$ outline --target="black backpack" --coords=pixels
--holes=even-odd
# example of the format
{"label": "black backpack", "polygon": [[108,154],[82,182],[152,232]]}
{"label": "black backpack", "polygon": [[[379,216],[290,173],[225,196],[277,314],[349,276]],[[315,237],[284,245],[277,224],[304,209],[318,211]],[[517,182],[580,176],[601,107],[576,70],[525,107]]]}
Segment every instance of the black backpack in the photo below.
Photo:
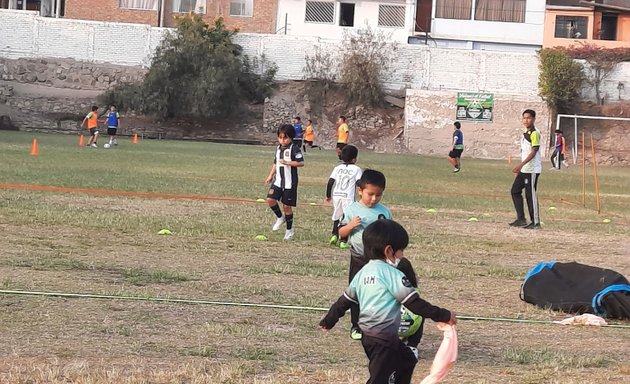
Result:
{"label": "black backpack", "polygon": [[624,276],[613,270],[590,266],[573,262],[568,263],[550,262],[541,262],[531,269],[527,274],[521,288],[520,299],[546,309],[578,314],[589,313],[608,318],[619,319],[630,319],[630,283]]}

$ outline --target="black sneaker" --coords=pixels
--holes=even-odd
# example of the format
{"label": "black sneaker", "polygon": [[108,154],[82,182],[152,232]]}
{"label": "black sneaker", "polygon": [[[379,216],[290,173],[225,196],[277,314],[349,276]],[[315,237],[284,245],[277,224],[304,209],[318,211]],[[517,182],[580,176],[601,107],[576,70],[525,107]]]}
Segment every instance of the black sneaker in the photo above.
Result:
{"label": "black sneaker", "polygon": [[510,223],[509,222],[509,226],[516,227],[525,227],[529,225],[525,219],[516,219],[516,220]]}
{"label": "black sneaker", "polygon": [[532,229],[536,230],[541,229],[541,225],[538,223],[533,223],[533,222],[529,224],[528,225],[523,227],[525,229]]}

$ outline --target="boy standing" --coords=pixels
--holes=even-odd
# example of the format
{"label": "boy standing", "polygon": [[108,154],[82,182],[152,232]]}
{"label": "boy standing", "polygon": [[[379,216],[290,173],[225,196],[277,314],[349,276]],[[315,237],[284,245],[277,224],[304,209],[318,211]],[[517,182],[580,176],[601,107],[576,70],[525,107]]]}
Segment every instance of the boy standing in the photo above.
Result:
{"label": "boy standing", "polygon": [[[369,169],[364,171],[357,185],[357,191],[360,197],[359,201],[351,204],[347,207],[340,223],[339,232],[339,238],[348,238],[348,242],[350,250],[349,283],[361,269],[369,260],[365,258],[364,254],[363,237],[363,232],[366,227],[372,223],[380,219],[391,219],[392,217],[390,210],[380,203],[386,184],[385,176],[381,172]],[[359,316],[359,309],[358,305],[351,305],[351,338],[355,340],[360,340],[362,336],[361,330],[358,324]]]}
{"label": "boy standing", "polygon": [[[527,228],[528,229],[540,229],[540,225],[539,208],[537,196],[537,185],[539,177],[542,171],[542,163],[540,151],[541,137],[540,132],[534,127],[536,112],[530,109],[526,109],[522,115],[522,123],[526,130],[521,139],[521,157],[522,161],[511,170],[516,176],[511,189],[511,194],[517,217],[515,221],[509,224],[510,226]],[[525,191],[531,223],[527,223],[524,212],[522,192],[523,188]]]}
{"label": "boy standing", "polygon": [[557,129],[555,132],[556,133],[555,144],[554,150],[551,157],[551,160],[553,168],[552,169],[560,170],[562,164],[566,164],[564,157],[566,147],[565,142],[565,138],[564,138],[562,130]]}
{"label": "boy standing", "polygon": [[331,245],[335,245],[339,242],[340,249],[348,249],[347,238],[339,238],[339,224],[347,207],[355,201],[355,196],[357,184],[362,175],[362,169],[355,165],[358,155],[358,149],[352,145],[348,145],[342,149],[341,154],[342,164],[336,166],[331,173],[327,186],[326,193],[326,202],[333,201],[333,213],[332,218],[333,222],[332,235],[329,242]]}
{"label": "boy standing", "polygon": [[338,123],[339,125],[337,131],[337,138],[336,153],[341,161],[341,152],[344,147],[348,145],[349,137],[349,130],[346,117],[342,115],[339,118]]}
{"label": "boy standing", "polygon": [[87,129],[89,130],[90,136],[87,145],[97,149],[97,141],[99,133],[98,128],[98,116],[97,112],[98,110],[98,106],[92,106],[91,111],[86,116],[83,121],[81,125],[81,130],[87,124]]}
{"label": "boy standing", "polygon": [[463,141],[463,134],[461,131],[461,124],[457,120],[454,124],[454,129],[452,141],[452,150],[449,152],[448,159],[451,164],[454,168],[453,173],[459,172],[461,168],[460,158],[464,148]]}
{"label": "boy standing", "polygon": [[393,266],[398,264],[409,241],[408,234],[401,225],[391,220],[377,220],[366,228],[363,234],[363,242],[365,246],[365,254],[369,261],[365,267],[354,277],[347,288],[318,324],[323,331],[330,330],[352,305],[359,305],[361,309],[359,322],[364,333],[361,343],[370,362],[368,367],[370,376],[366,384],[385,384],[389,383],[406,384],[410,383],[417,359],[412,349],[405,345],[398,337],[401,304],[416,314],[429,318],[437,322],[443,322],[454,325],[457,321],[455,314],[445,309],[434,306],[421,298],[404,274]]}
{"label": "boy standing", "polygon": [[[284,240],[292,240],[294,236],[292,207],[296,207],[297,201],[298,173],[297,168],[304,166],[304,160],[299,146],[292,142],[295,135],[295,131],[292,125],[285,124],[278,128],[277,133],[278,145],[270,172],[265,182],[267,184],[271,184],[267,197],[267,201],[269,206],[276,216],[277,220],[272,227],[272,231],[278,231],[284,222],[286,222],[286,229]],[[281,200],[283,204],[284,216],[278,205],[278,200]]]}
{"label": "boy standing", "polygon": [[109,145],[118,145],[116,136],[117,134],[117,130],[120,126],[120,116],[117,110],[115,105],[111,105],[109,110],[106,115],[107,121],[109,140]]}
{"label": "boy standing", "polygon": [[303,127],[300,116],[294,116],[292,122],[295,132],[295,137],[293,140],[294,144],[299,148],[302,148],[303,144]]}

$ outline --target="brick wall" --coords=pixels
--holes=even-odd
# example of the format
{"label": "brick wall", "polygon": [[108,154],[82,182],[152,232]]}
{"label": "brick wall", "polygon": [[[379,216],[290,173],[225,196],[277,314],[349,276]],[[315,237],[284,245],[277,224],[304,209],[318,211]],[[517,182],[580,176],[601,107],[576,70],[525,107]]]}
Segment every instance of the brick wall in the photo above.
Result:
{"label": "brick wall", "polygon": [[[140,10],[124,9],[119,7],[119,0],[66,0],[66,18],[127,23],[147,24],[154,27],[158,26],[159,15],[157,10]],[[203,17],[209,24],[217,17],[222,16],[229,28],[237,28],[243,32],[268,33],[275,33],[277,0],[254,0],[253,7],[253,17],[230,16],[230,0],[206,0],[206,11]],[[164,27],[175,27],[175,17],[180,14],[172,12],[172,0],[164,0]]]}

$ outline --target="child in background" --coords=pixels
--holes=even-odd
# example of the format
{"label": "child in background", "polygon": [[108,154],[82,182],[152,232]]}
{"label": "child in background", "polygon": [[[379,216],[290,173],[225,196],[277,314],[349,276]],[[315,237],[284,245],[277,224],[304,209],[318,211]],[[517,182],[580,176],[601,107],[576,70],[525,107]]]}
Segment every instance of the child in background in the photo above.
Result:
{"label": "child in background", "polygon": [[362,240],[365,247],[365,255],[369,262],[357,274],[343,293],[319,323],[321,330],[326,331],[331,329],[352,305],[357,305],[361,308],[359,321],[363,334],[361,342],[369,361],[368,367],[370,375],[367,384],[385,384],[389,383],[404,384],[410,383],[417,360],[415,352],[399,339],[400,313],[402,304],[414,313],[437,322],[443,322],[454,325],[457,321],[455,314],[445,309],[434,306],[421,298],[404,274],[393,266],[398,264],[409,241],[408,233],[401,225],[391,220],[376,220],[365,229]]}
{"label": "child in background", "polygon": [[341,249],[348,249],[347,238],[339,238],[339,224],[347,207],[355,201],[355,195],[358,182],[362,175],[362,169],[355,165],[358,155],[358,149],[352,145],[345,146],[341,153],[342,164],[337,165],[333,170],[328,181],[326,192],[326,202],[333,202],[333,210],[332,221],[333,219],[332,236],[329,242],[332,246],[338,244]]}
{"label": "child in background", "polygon": [[336,153],[341,161],[341,152],[344,147],[348,145],[349,139],[349,129],[346,117],[342,115],[340,116],[338,121],[337,138]]}
{"label": "child in background", "polygon": [[[277,131],[278,146],[275,153],[274,162],[265,183],[271,185],[267,197],[267,201],[269,206],[276,216],[277,220],[272,227],[272,231],[278,231],[284,222],[286,222],[286,229],[284,240],[292,240],[294,236],[292,207],[296,207],[297,201],[298,175],[298,168],[304,166],[304,160],[299,146],[294,143],[295,131],[292,125],[284,124]],[[277,200],[281,200],[283,204],[284,216],[280,209]]]}
{"label": "child in background", "polygon": [[120,126],[120,116],[117,110],[115,105],[111,105],[110,110],[106,114],[107,123],[108,129],[107,131],[109,136],[109,142],[110,146],[113,145],[118,145],[116,136],[117,134],[117,130]]}
{"label": "child in background", "polygon": [[564,138],[562,130],[559,129],[554,132],[556,133],[554,150],[551,157],[552,166],[552,170],[560,170],[563,163],[566,167],[566,162],[564,158],[565,154],[566,146],[565,138]]}
{"label": "child in background", "polygon": [[314,145],[315,135],[312,120],[308,119],[304,134],[304,142],[303,149],[305,153],[306,151],[306,145],[309,145],[310,148],[319,148],[321,151],[321,147],[317,145]]}
{"label": "child in background", "polygon": [[299,148],[303,148],[303,125],[299,116],[294,116],[292,122],[295,132],[295,136],[293,140],[294,144]]}
{"label": "child in background", "polygon": [[97,141],[99,133],[98,128],[98,116],[97,112],[98,110],[98,106],[92,106],[91,111],[86,116],[82,122],[81,129],[87,124],[87,129],[89,130],[90,136],[87,145],[97,149]]}
{"label": "child in background", "polygon": [[[364,254],[363,237],[363,232],[366,227],[372,223],[380,219],[391,219],[392,217],[390,210],[380,203],[384,191],[386,186],[386,180],[384,174],[378,171],[369,169],[364,171],[357,185],[357,191],[360,197],[359,201],[350,204],[346,209],[340,223],[339,232],[339,238],[348,238],[348,242],[350,250],[349,281],[350,283],[354,277],[369,260],[365,258]],[[359,315],[359,309],[358,305],[351,305],[351,338],[357,341],[361,339],[361,330],[358,325]]]}

